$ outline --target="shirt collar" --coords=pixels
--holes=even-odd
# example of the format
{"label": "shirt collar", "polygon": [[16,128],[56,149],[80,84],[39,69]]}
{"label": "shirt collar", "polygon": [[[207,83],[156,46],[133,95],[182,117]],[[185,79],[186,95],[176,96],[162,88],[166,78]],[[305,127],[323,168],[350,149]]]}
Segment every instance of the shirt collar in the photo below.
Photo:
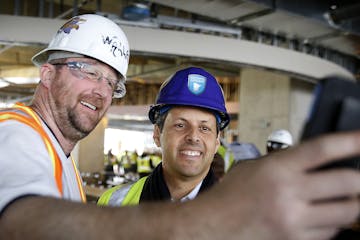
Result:
{"label": "shirt collar", "polygon": [[[198,194],[203,181],[201,181],[192,191],[185,196],[180,199],[180,202],[185,202],[191,200],[193,200]],[[172,202],[176,201],[173,199],[171,199]]]}

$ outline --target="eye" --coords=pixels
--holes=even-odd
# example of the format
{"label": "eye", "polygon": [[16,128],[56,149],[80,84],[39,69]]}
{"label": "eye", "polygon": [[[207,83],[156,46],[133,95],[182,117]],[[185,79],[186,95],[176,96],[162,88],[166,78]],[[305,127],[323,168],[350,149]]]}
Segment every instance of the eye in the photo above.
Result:
{"label": "eye", "polygon": [[211,130],[212,129],[206,126],[201,126],[200,129],[202,132],[210,132]]}
{"label": "eye", "polygon": [[178,123],[174,125],[176,126],[174,127],[179,128],[184,128],[184,124],[182,123]]}
{"label": "eye", "polygon": [[93,69],[86,67],[88,68],[82,68],[81,71],[86,74],[87,77],[91,79],[95,79],[96,80],[100,78],[101,74],[94,69]]}
{"label": "eye", "polygon": [[106,78],[106,79],[108,83],[108,84],[111,88],[112,89],[114,90],[117,85],[118,81],[113,79]]}

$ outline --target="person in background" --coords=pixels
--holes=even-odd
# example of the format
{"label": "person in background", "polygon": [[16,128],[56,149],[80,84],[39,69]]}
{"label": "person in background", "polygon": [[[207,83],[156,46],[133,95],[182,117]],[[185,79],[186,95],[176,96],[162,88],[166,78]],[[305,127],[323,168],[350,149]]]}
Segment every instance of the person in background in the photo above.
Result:
{"label": "person in background", "polygon": [[120,159],[120,164],[121,166],[124,170],[124,174],[126,174],[130,172],[131,170],[131,161],[129,152],[126,149]]}
{"label": "person in background", "polygon": [[261,155],[260,151],[258,149],[255,145],[255,144],[247,142],[240,142],[239,143],[237,134],[232,136],[232,141],[229,145],[229,147],[233,153],[234,155],[234,160],[235,164],[236,164],[243,160],[247,160],[256,159],[260,157]]}
{"label": "person in background", "polygon": [[139,157],[136,151],[132,151],[130,154],[130,172],[133,172],[131,173],[136,174],[137,172],[137,158]]}
{"label": "person in background", "polygon": [[89,134],[100,120],[110,105],[113,97],[123,97],[125,93],[124,81],[129,59],[129,50],[126,37],[117,25],[108,19],[95,15],[81,15],[73,18],[60,28],[48,47],[33,59],[40,68],[40,82],[29,107],[18,105],[14,108],[1,110],[0,118],[0,239],[25,239],[29,240],[56,239],[108,239],[195,239],[199,240],[226,239],[242,239],[271,240],[285,239],[308,240],[330,239],[342,228],[354,222],[360,211],[358,196],[360,192],[360,172],[350,169],[340,169],[329,171],[311,171],[320,166],[336,160],[360,154],[360,132],[339,133],[310,140],[288,150],[276,152],[263,157],[264,161],[257,161],[236,165],[221,182],[191,201],[182,204],[166,203],[147,203],[139,206],[115,208],[81,203],[85,199],[77,170],[70,158],[70,154],[77,142]]}
{"label": "person in background", "polygon": [[153,171],[152,160],[151,162],[150,154],[147,152],[143,152],[141,156],[138,156],[137,161],[137,172],[140,178],[147,176]]}
{"label": "person in background", "polygon": [[104,168],[106,175],[110,176],[114,176],[117,172],[118,166],[115,165],[118,165],[117,157],[112,153],[112,149],[109,149],[106,158],[106,163],[104,167]]}
{"label": "person in background", "polygon": [[150,156],[151,164],[152,168],[155,168],[161,163],[162,159],[161,151],[156,150],[152,150],[151,154],[150,152]]}
{"label": "person in background", "polygon": [[234,155],[228,143],[222,138],[220,138],[220,145],[217,151],[217,152],[223,160],[224,162],[224,172],[226,173],[233,167],[235,162],[234,157]]}
{"label": "person in background", "polygon": [[119,206],[132,205],[150,201],[186,201],[195,198],[198,194],[214,185],[217,179],[210,167],[220,144],[220,131],[228,125],[230,119],[225,107],[223,92],[215,77],[201,68],[190,67],[177,72],[162,84],[155,105],[151,106],[149,113],[150,121],[155,125],[153,135],[154,140],[157,146],[162,148],[162,161],[148,177],[141,178],[138,182],[114,187],[105,192],[99,199],[98,204],[103,205]]}
{"label": "person in background", "polygon": [[267,152],[270,153],[277,150],[284,149],[288,148],[293,145],[293,140],[291,135],[290,132],[284,129],[279,129],[274,131],[268,136],[267,143]]}
{"label": "person in background", "polygon": [[211,164],[211,168],[214,173],[217,182],[223,181],[222,180],[226,172],[225,171],[225,162],[222,156],[217,152],[214,156],[213,160]]}

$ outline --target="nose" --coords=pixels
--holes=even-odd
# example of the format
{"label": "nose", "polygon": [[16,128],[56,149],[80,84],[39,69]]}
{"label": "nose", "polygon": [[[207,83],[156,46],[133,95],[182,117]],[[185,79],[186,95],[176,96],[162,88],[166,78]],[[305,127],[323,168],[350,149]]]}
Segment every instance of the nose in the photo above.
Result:
{"label": "nose", "polygon": [[191,143],[196,142],[200,142],[199,132],[197,128],[190,128],[186,136],[186,141]]}

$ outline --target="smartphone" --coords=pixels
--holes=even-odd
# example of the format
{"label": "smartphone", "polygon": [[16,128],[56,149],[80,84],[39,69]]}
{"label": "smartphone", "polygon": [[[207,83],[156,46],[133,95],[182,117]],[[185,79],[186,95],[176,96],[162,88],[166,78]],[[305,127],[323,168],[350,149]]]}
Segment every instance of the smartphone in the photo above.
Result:
{"label": "smartphone", "polygon": [[[334,77],[324,79],[320,80],[315,88],[314,99],[308,118],[303,129],[301,140],[305,140],[326,133],[344,131],[348,131],[360,129],[360,84],[352,81]],[[337,167],[348,167],[360,170],[360,156],[357,157],[349,158],[342,161],[337,161],[321,167],[317,170],[327,169]]]}

